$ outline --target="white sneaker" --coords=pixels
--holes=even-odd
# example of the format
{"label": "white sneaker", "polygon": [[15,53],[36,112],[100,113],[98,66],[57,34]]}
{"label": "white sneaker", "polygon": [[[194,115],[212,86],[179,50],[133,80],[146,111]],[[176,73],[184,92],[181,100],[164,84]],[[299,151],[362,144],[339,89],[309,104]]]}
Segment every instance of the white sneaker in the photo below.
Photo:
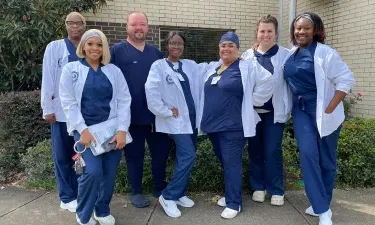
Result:
{"label": "white sneaker", "polygon": [[195,203],[193,203],[195,202],[186,196],[184,196],[180,198],[176,201],[175,202],[176,204],[181,206],[184,207],[189,207],[187,208],[193,207]]}
{"label": "white sneaker", "polygon": [[98,221],[100,225],[115,225],[115,219],[111,214],[105,217],[100,217],[96,216],[96,214],[94,211],[94,219]]}
{"label": "white sneaker", "polygon": [[159,203],[160,203],[164,210],[167,215],[173,218],[176,218],[181,216],[181,212],[177,207],[177,206],[176,202],[172,200],[168,200],[164,199],[163,195],[160,195],[159,199]]}
{"label": "white sneaker", "polygon": [[241,211],[241,207],[240,206],[239,211],[231,209],[226,207],[222,213],[221,212],[221,217],[225,218],[226,219],[231,219],[237,216],[237,214]]}
{"label": "white sneaker", "polygon": [[258,202],[262,202],[260,203],[264,202],[266,194],[266,191],[254,191],[252,198],[253,201]]}
{"label": "white sneaker", "polygon": [[330,209],[324,213],[320,214],[319,217],[319,225],[330,225],[334,224],[332,222],[332,212]]}
{"label": "white sneaker", "polygon": [[60,207],[62,209],[67,210],[71,212],[76,212],[77,204],[77,200],[74,200],[68,203],[63,203],[61,200]]}
{"label": "white sneaker", "polygon": [[[320,215],[315,213],[314,212],[312,206],[308,207],[305,211],[305,214],[307,214],[311,216],[317,217]],[[330,217],[332,218],[332,212],[330,209],[328,212]]]}
{"label": "white sneaker", "polygon": [[218,205],[222,207],[226,207],[226,204],[225,197],[221,197],[223,198],[220,198],[217,202]]}
{"label": "white sneaker", "polygon": [[281,195],[272,195],[271,200],[271,205],[277,206],[281,206],[284,205],[284,195],[280,196]]}
{"label": "white sneaker", "polygon": [[81,222],[77,214],[76,215],[76,220],[79,225],[96,225],[96,221],[92,218],[90,216],[90,218],[89,222],[84,224],[84,223]]}

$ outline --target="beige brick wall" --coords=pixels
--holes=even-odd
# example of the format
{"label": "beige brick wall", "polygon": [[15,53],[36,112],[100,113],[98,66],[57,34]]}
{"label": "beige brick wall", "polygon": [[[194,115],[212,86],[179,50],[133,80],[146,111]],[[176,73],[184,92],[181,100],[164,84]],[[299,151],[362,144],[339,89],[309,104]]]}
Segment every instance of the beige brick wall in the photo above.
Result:
{"label": "beige brick wall", "polygon": [[356,78],[356,84],[353,90],[354,93],[361,92],[364,94],[362,102],[355,106],[354,115],[364,117],[370,117],[375,118],[375,0],[297,0],[297,12],[310,11],[317,13],[321,16],[326,27],[327,35],[327,43],[339,51],[340,55],[349,66],[354,73]]}
{"label": "beige brick wall", "polygon": [[[254,44],[254,38],[255,24],[260,17],[267,14],[278,16],[279,10],[279,0],[188,0],[157,0],[153,1],[147,0],[114,0],[108,2],[108,7],[101,10],[95,15],[90,13],[86,14],[88,20],[99,22],[124,23],[128,13],[137,10],[145,12],[148,16],[150,25],[201,28],[235,29],[240,38],[241,44],[240,52],[244,51]],[[354,88],[354,93],[359,92],[364,94],[363,101],[356,105],[353,115],[365,117],[375,117],[375,0],[297,0],[297,13],[307,11],[315,12],[322,17],[326,27],[327,35],[327,43],[338,50],[344,60],[355,74],[357,84]],[[283,33],[282,44],[287,47],[289,42],[289,0],[284,0],[283,13]]]}
{"label": "beige brick wall", "polygon": [[280,27],[282,25],[283,26],[282,33],[282,44],[284,47],[288,47],[289,42],[290,44],[289,26],[289,0],[283,0],[283,20],[281,25],[280,23]]}
{"label": "beige brick wall", "polygon": [[235,29],[237,34],[240,36],[241,45],[240,51],[243,52],[253,45],[254,38],[255,24],[260,17],[268,13],[273,15],[278,16],[278,0],[265,0],[261,1],[255,0],[164,0],[156,0],[152,1],[148,0],[114,0],[108,2],[108,7],[101,10],[95,15],[89,13],[85,15],[90,21],[120,23],[124,23],[126,17],[129,12],[137,10],[145,12],[148,16],[150,25],[173,26],[199,28],[208,28]]}

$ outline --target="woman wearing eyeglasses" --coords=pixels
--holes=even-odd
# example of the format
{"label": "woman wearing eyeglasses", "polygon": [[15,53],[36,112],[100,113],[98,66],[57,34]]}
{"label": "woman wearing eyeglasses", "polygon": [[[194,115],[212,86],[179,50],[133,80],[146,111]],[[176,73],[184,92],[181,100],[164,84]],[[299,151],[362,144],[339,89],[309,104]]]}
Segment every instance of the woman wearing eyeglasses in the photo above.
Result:
{"label": "woman wearing eyeglasses", "polygon": [[182,33],[174,31],[169,33],[166,39],[166,49],[168,54],[167,58],[155,61],[151,67],[145,87],[148,107],[151,112],[155,114],[155,127],[157,132],[171,134],[176,145],[176,163],[173,175],[168,185],[162,192],[159,201],[166,214],[171,217],[180,217],[181,213],[177,206],[188,207],[194,207],[194,202],[185,195],[185,191],[188,185],[190,173],[194,165],[196,154],[197,122],[197,114],[199,102],[201,79],[207,65],[206,63],[198,65],[194,61],[186,59],[181,59],[186,44],[186,40]]}
{"label": "woman wearing eyeglasses", "polygon": [[221,215],[224,218],[230,219],[235,217],[241,211],[242,199],[241,193],[242,185],[242,154],[248,137],[255,136],[256,130],[256,125],[260,118],[254,109],[254,106],[261,106],[271,98],[274,86],[271,74],[258,63],[255,59],[243,61],[238,58],[239,44],[239,38],[234,32],[227,32],[222,37],[219,43],[219,49],[220,61],[215,66],[208,68],[204,78],[204,86],[200,106],[200,129],[207,134],[213,145],[214,151],[224,167],[225,193],[225,198],[219,199],[218,204],[225,208]]}
{"label": "woman wearing eyeglasses", "polygon": [[41,106],[43,110],[43,117],[47,122],[51,124],[51,134],[53,157],[56,178],[60,200],[60,208],[67,210],[71,212],[76,212],[77,204],[77,177],[73,169],[73,160],[71,159],[74,154],[73,148],[74,142],[73,137],[69,136],[66,127],[66,118],[62,109],[59,96],[59,82],[63,67],[69,62],[77,61],[79,59],[76,54],[76,48],[85,30],[86,20],[80,13],[74,12],[67,15],[65,23],[68,37],[64,39],[53,41],[47,45],[43,60],[42,80],[41,93]]}

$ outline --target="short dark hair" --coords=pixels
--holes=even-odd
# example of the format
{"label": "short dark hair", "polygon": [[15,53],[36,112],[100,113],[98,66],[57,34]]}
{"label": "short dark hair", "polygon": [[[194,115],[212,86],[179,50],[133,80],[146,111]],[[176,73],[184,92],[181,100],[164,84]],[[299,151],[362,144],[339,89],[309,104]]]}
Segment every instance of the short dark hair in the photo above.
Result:
{"label": "short dark hair", "polygon": [[325,43],[326,35],[326,34],[323,22],[321,18],[316,14],[311,12],[304,12],[304,13],[297,15],[294,19],[291,24],[290,31],[290,37],[293,44],[294,45],[296,46],[297,44],[294,34],[295,27],[295,23],[300,19],[303,18],[307,18],[310,20],[311,18],[314,28],[314,35],[313,40],[321,43]]}
{"label": "short dark hair", "polygon": [[184,47],[186,47],[186,39],[183,33],[184,32],[178,31],[170,31],[165,39],[164,44],[165,42],[166,53],[168,56],[168,46],[170,41],[173,37],[177,35],[181,37],[184,43]]}

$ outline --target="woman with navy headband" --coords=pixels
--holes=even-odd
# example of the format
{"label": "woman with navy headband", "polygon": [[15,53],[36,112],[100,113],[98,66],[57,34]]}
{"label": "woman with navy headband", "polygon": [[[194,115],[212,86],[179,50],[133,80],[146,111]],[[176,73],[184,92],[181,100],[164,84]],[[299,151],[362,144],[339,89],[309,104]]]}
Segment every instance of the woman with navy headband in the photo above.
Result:
{"label": "woman with navy headband", "polygon": [[230,219],[235,217],[241,210],[242,204],[242,197],[241,193],[242,185],[242,154],[248,137],[255,136],[255,128],[260,119],[258,115],[254,110],[254,106],[261,106],[271,98],[273,90],[273,79],[270,73],[265,69],[255,60],[249,60],[243,61],[238,58],[239,44],[239,38],[234,32],[227,32],[222,37],[219,43],[219,54],[221,60],[213,66],[208,68],[204,78],[204,85],[201,99],[200,110],[200,130],[206,133],[213,145],[214,150],[224,169],[225,191],[225,198],[219,199],[218,204],[225,208],[221,215],[224,218]]}
{"label": "woman with navy headband", "polygon": [[292,114],[294,131],[299,150],[302,173],[305,184],[305,190],[311,206],[304,212],[312,216],[319,216],[319,225],[332,225],[332,213],[330,206],[336,173],[337,148],[340,129],[345,117],[342,101],[345,97],[355,82],[353,74],[340,57],[337,51],[324,44],[325,38],[325,32],[323,23],[320,17],[313,13],[307,12],[299,15],[292,21],[290,32],[291,39],[295,47],[291,51],[284,67],[284,76],[291,89],[293,102]]}
{"label": "woman with navy headband", "polygon": [[[63,69],[60,82],[60,95],[62,107],[67,119],[67,128],[70,135],[74,135],[75,141],[79,142],[78,149],[84,161],[81,165],[83,168],[83,173],[78,179],[78,190],[76,216],[78,224],[93,225],[97,223],[90,217],[94,211],[94,218],[102,225],[115,225],[115,219],[110,213],[110,209],[109,205],[113,194],[117,169],[122,155],[122,149],[126,143],[126,135],[130,122],[130,107],[131,99],[127,84],[121,70],[117,67],[110,63],[110,55],[108,43],[104,34],[100,30],[92,29],[84,33],[77,48],[77,56],[81,58],[79,61],[68,63]],[[95,146],[96,142],[88,128],[93,125],[101,124],[109,120],[114,121],[117,126],[114,136],[110,141],[113,145],[114,150],[98,155],[94,155],[90,146]]]}

